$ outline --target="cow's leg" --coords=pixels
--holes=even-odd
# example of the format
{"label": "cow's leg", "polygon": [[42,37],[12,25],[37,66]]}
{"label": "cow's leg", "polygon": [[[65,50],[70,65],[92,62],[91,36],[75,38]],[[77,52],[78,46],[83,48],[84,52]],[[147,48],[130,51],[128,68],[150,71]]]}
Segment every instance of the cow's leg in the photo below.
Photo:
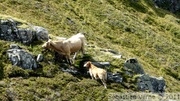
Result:
{"label": "cow's leg", "polygon": [[71,65],[72,64],[70,59],[68,58],[66,58],[67,63]]}
{"label": "cow's leg", "polygon": [[75,59],[77,54],[78,54],[79,51],[75,52],[75,53],[73,57],[73,63]]}
{"label": "cow's leg", "polygon": [[85,52],[84,47],[84,46],[82,46],[81,49],[81,51],[84,57]]}
{"label": "cow's leg", "polygon": [[94,78],[95,77],[91,76],[92,80],[94,80]]}
{"label": "cow's leg", "polygon": [[67,63],[70,63],[68,64],[72,65],[72,62],[70,58],[70,54],[66,54],[66,57],[65,55]]}
{"label": "cow's leg", "polygon": [[94,77],[97,81],[98,78],[98,75],[96,74],[95,73]]}

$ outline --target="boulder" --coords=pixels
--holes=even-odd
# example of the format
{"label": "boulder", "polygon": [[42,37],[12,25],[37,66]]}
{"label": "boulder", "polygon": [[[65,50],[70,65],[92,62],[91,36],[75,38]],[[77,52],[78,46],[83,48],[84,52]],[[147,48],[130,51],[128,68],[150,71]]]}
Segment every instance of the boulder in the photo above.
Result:
{"label": "boulder", "polygon": [[16,22],[15,22],[11,19],[6,20],[2,19],[4,20],[0,20],[0,39],[6,40],[9,41],[16,41],[17,39],[17,33]]}
{"label": "boulder", "polygon": [[16,40],[24,44],[29,44],[34,41],[35,37],[35,34],[36,32],[28,28],[24,29],[23,28],[19,28],[18,31],[18,38],[17,36],[18,40]]}
{"label": "boulder", "polygon": [[168,10],[173,13],[176,13],[180,11],[180,1],[178,0],[153,0],[153,1],[155,4],[155,6],[163,9]]}
{"label": "boulder", "polygon": [[142,74],[144,75],[140,75],[137,79],[137,86],[140,91],[143,91],[148,90],[153,93],[157,93],[161,94],[165,92],[165,85],[166,87],[165,80],[161,77],[158,78],[150,76],[146,74]]}
{"label": "boulder", "polygon": [[12,19],[0,19],[0,38],[1,40],[12,41],[21,42],[21,43],[29,45],[30,44],[35,40],[45,40],[47,41],[49,39],[48,32],[45,28],[38,26],[34,26],[26,24],[24,24],[20,22],[16,21]]}
{"label": "boulder", "polygon": [[107,72],[108,77],[108,81],[111,81],[117,83],[122,83],[123,82],[123,78],[119,73],[115,73]]}
{"label": "boulder", "polygon": [[124,64],[124,68],[126,72],[127,75],[131,75],[131,76],[135,74],[144,74],[145,73],[142,66],[139,64],[137,59],[136,58],[132,58],[127,60],[126,60]]}
{"label": "boulder", "polygon": [[48,41],[49,39],[48,32],[45,28],[38,26],[33,26],[34,31],[35,29],[36,34],[36,38],[39,40],[44,40]]}
{"label": "boulder", "polygon": [[7,50],[7,53],[10,60],[13,66],[14,65],[18,66],[24,69],[36,69],[37,68],[37,64],[35,58],[34,60],[34,56],[22,49],[18,49],[16,48],[20,46],[17,46],[13,48],[12,46],[16,46],[15,45],[11,45],[11,48],[12,49]]}

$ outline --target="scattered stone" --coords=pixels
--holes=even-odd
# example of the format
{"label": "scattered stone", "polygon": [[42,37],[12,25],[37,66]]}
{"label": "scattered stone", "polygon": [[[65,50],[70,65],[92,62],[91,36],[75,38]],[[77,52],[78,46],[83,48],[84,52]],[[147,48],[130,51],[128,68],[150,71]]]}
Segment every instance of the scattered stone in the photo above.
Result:
{"label": "scattered stone", "polygon": [[120,59],[122,58],[122,55],[116,55],[112,56],[113,58]]}
{"label": "scattered stone", "polygon": [[74,69],[68,68],[64,69],[66,68],[61,68],[62,71],[65,72],[69,73],[73,75],[80,75],[80,71],[79,73],[78,71]]}
{"label": "scattered stone", "polygon": [[42,62],[43,58],[43,55],[42,54],[38,54],[37,59],[36,58],[37,62]]}
{"label": "scattered stone", "polygon": [[118,55],[119,53],[113,50],[109,49],[100,49],[100,51],[109,52],[113,54]]}

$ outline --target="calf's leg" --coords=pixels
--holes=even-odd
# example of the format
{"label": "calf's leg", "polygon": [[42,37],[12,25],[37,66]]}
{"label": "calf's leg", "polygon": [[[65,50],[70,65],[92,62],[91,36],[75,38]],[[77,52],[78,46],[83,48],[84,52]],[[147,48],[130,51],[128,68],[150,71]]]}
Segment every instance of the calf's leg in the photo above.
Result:
{"label": "calf's leg", "polygon": [[104,79],[100,79],[103,84],[105,88],[106,89],[107,89],[106,82]]}
{"label": "calf's leg", "polygon": [[89,71],[90,75],[92,79],[93,81],[94,79],[94,78],[93,74]]}

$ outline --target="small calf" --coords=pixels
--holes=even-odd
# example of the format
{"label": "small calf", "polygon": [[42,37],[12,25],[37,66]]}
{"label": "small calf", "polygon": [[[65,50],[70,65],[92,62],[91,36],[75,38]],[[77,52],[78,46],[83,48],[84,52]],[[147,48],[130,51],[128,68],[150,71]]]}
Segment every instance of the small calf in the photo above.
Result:
{"label": "small calf", "polygon": [[99,78],[103,84],[105,88],[107,88],[106,85],[107,78],[107,74],[106,70],[99,68],[95,66],[89,61],[85,64],[84,65],[85,68],[86,66],[89,70],[90,75],[93,80],[94,78],[97,79]]}

